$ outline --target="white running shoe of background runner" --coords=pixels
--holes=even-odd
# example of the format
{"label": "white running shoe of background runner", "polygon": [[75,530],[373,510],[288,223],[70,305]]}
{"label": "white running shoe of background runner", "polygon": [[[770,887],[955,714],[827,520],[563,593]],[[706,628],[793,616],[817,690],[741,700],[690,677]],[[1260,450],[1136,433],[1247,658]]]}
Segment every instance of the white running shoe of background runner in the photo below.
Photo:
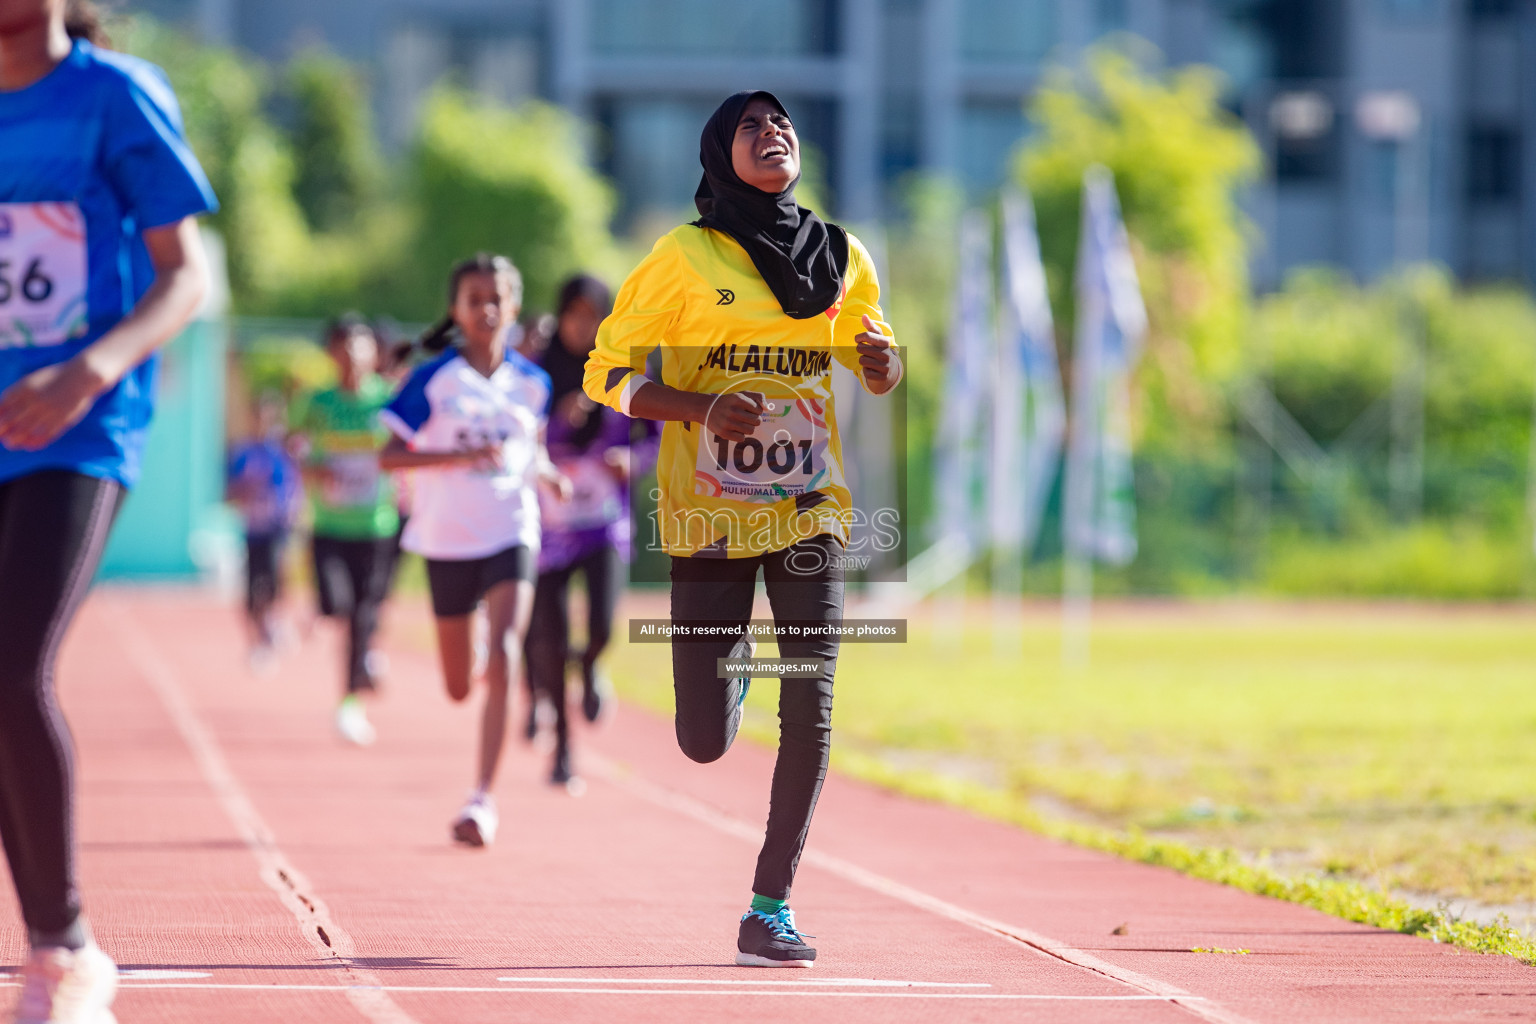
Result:
{"label": "white running shoe of background runner", "polygon": [[375,728],[367,719],[365,708],[361,699],[354,694],[343,699],[336,712],[335,725],[338,734],[347,742],[360,746],[368,746],[374,743],[377,737]]}
{"label": "white running shoe of background runner", "polygon": [[109,1008],[117,989],[118,977],[116,965],[99,947],[92,943],[76,951],[60,947],[42,947],[33,951],[22,969],[23,983],[14,1018],[15,1024],[116,1024],[116,1019]]}
{"label": "white running shoe of background runner", "polygon": [[455,841],[473,847],[487,847],[493,844],[499,824],[499,819],[493,797],[484,793],[474,793],[470,798],[452,824],[452,834]]}

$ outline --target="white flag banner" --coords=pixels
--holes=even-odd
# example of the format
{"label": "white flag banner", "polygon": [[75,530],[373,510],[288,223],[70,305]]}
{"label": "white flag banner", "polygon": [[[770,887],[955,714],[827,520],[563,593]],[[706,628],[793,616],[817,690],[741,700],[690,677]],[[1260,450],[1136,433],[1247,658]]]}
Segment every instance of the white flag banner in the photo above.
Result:
{"label": "white flag banner", "polygon": [[992,432],[993,442],[989,481],[989,516],[993,547],[1012,553],[1033,551],[1059,465],[1065,429],[1065,408],[1050,305],[1031,198],[1011,188],[1003,194],[1003,285],[1002,322],[995,363]]}
{"label": "white flag banner", "polygon": [[1069,557],[1125,565],[1135,557],[1137,547],[1130,425],[1130,375],[1146,334],[1147,316],[1110,171],[1096,165],[1085,174],[1076,280],[1077,308],[1072,389],[1072,427],[1069,441],[1064,498],[1064,541]]}
{"label": "white flag banner", "polygon": [[953,325],[947,348],[944,398],[936,439],[934,480],[935,540],[956,549],[962,542],[968,558],[980,544],[979,513],[983,506],[980,491],[984,468],[982,444],[987,381],[992,369],[992,259],[991,224],[980,211],[968,211],[962,218]]}

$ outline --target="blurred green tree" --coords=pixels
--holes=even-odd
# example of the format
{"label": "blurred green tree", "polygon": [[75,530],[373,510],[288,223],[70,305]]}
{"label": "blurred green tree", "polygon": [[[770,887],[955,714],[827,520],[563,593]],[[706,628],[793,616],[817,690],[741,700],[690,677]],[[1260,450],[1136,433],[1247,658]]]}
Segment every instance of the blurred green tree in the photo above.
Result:
{"label": "blurred green tree", "polygon": [[1251,322],[1253,351],[1280,403],[1313,438],[1327,448],[1350,438],[1350,471],[1358,484],[1358,506],[1348,511],[1346,526],[1358,535],[1380,528],[1385,517],[1387,424],[1386,407],[1396,368],[1412,341],[1409,331],[1422,331],[1425,348],[1425,513],[1430,517],[1508,533],[1523,524],[1533,398],[1536,393],[1536,302],[1517,289],[1460,290],[1443,268],[1415,267],[1369,286],[1359,286],[1333,270],[1311,269],[1292,275],[1283,291],[1259,301]]}
{"label": "blurred green tree", "polygon": [[310,225],[321,232],[349,228],[380,195],[385,176],[382,158],[375,139],[366,88],[356,67],[335,55],[312,48],[294,57],[285,68],[283,90],[292,105],[291,138],[296,167],[293,192]]}
{"label": "blurred green tree", "polygon": [[408,193],[414,220],[411,243],[392,273],[393,312],[406,319],[429,320],[442,315],[447,271],[454,262],[479,250],[506,253],[525,275],[525,305],[536,310],[549,310],[561,279],[579,269],[616,281],[626,267],[609,227],[615,203],[611,186],[589,165],[579,122],[566,112],[542,102],[529,102],[511,110],[472,97],[454,88],[440,87],[425,102],[419,132],[410,156]]}
{"label": "blurred green tree", "polygon": [[1238,194],[1259,168],[1259,150],[1245,127],[1222,108],[1218,74],[1199,65],[1157,75],[1143,71],[1129,55],[1110,49],[1090,50],[1081,68],[1051,71],[1028,109],[1033,131],[1018,153],[1015,172],[1032,192],[1060,336],[1069,350],[1073,317],[1072,292],[1084,171],[1100,163],[1114,174],[1152,323],[1140,377],[1145,398],[1142,429],[1193,437],[1227,421],[1219,384],[1237,376],[1242,364],[1242,331],[1249,300],[1247,274],[1248,228],[1238,206]]}
{"label": "blurred green tree", "polygon": [[209,176],[222,209],[209,220],[225,240],[233,304],[237,312],[265,307],[293,278],[303,275],[309,240],[307,225],[293,194],[294,167],[290,146],[262,110],[269,83],[265,67],[231,49],[204,45],[148,17],[136,17],[113,30],[122,49],[151,61],[166,71],[182,105],[189,142]]}
{"label": "blurred green tree", "polygon": [[966,200],[963,192],[952,180],[917,173],[903,181],[900,198],[903,217],[887,230],[885,279],[881,283],[881,304],[900,344],[907,370],[903,382],[908,448],[908,519],[920,537],[931,513],[932,439],[936,432],[943,400],[945,348],[953,319],[953,292],[957,269],[957,227]]}

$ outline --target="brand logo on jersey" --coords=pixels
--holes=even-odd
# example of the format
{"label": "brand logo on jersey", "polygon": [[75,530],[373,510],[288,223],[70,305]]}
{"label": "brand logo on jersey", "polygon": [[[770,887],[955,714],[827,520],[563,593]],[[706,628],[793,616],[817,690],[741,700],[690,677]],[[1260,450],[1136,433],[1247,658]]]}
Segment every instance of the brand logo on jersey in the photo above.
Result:
{"label": "brand logo on jersey", "polygon": [[729,305],[733,303],[735,298],[733,290],[722,288],[716,289],[720,297],[716,305]]}
{"label": "brand logo on jersey", "polygon": [[732,372],[754,372],[763,374],[802,377],[822,375],[829,369],[831,358],[830,351],[814,352],[777,346],[739,345],[727,344],[710,349],[700,368],[712,367]]}

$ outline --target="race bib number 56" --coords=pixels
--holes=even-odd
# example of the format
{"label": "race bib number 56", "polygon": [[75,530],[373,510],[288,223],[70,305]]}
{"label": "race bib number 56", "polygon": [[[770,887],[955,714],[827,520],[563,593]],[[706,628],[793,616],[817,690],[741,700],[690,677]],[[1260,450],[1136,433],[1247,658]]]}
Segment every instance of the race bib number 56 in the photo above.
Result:
{"label": "race bib number 56", "polygon": [[730,441],[704,429],[700,435],[694,486],[697,494],[759,504],[772,503],[816,490],[830,482],[832,475],[824,403],[817,399],[767,398],[767,419],[753,435],[740,442]]}
{"label": "race bib number 56", "polygon": [[87,328],[87,269],[85,221],[77,204],[62,202],[0,203],[0,348],[58,345],[84,334]]}

